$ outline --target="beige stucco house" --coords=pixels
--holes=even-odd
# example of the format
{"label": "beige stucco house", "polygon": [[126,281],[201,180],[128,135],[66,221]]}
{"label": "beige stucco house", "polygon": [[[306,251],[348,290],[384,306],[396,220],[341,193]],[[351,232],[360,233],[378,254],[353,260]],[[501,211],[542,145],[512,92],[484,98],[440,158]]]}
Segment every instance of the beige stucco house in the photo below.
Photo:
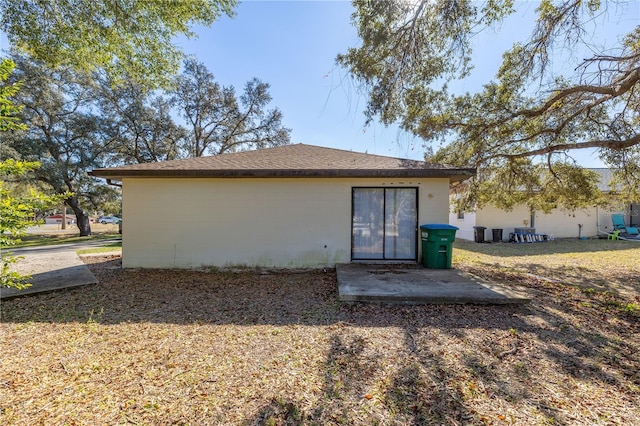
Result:
{"label": "beige stucco house", "polygon": [[123,268],[188,268],[214,266],[318,267],[353,261],[417,261],[421,258],[418,224],[448,222],[450,185],[472,176],[476,169],[448,167],[419,161],[386,157],[301,144],[214,156],[93,170],[91,174],[122,186],[123,210]]}
{"label": "beige stucco house", "polygon": [[[468,212],[450,212],[449,223],[458,227],[457,237],[463,239],[474,240],[474,226],[482,226],[488,228],[485,232],[485,240],[493,240],[492,229],[503,229],[503,240],[507,241],[510,233],[514,232],[515,228],[534,228],[537,233],[551,235],[556,238],[593,237],[604,235],[613,231],[611,215],[615,213],[624,215],[626,224],[640,226],[640,203],[619,203],[606,208],[594,206],[572,211],[560,209],[555,209],[548,213],[533,211],[526,205],[519,205],[509,212],[493,206],[488,206]],[[599,168],[590,170],[594,171],[600,175],[599,189],[605,192],[609,191],[609,186],[612,177],[610,169]]]}

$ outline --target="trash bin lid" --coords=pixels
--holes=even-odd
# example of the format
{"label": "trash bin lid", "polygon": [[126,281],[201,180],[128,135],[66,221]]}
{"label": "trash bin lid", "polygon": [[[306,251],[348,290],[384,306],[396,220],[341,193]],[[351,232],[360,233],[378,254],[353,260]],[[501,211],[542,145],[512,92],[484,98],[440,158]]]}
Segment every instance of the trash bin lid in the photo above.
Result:
{"label": "trash bin lid", "polygon": [[458,230],[459,228],[452,225],[446,224],[424,224],[419,226],[421,227],[419,228],[426,230],[436,230],[440,229],[445,230]]}

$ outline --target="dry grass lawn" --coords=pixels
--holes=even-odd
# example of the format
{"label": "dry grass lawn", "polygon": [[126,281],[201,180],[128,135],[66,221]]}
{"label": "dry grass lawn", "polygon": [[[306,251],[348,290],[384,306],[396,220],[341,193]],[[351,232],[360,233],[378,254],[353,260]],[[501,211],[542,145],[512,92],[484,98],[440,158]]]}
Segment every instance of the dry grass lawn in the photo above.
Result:
{"label": "dry grass lawn", "polygon": [[120,270],[118,258],[94,257],[85,259],[101,283],[95,286],[3,301],[1,306],[0,343],[0,425],[93,425],[97,424],[284,425],[330,424],[367,425],[443,424],[460,425],[637,424],[640,417],[640,243],[571,240],[525,245],[456,243],[454,266],[529,295],[534,301],[526,306],[434,306],[337,303],[335,272],[312,271],[303,273],[162,271]]}

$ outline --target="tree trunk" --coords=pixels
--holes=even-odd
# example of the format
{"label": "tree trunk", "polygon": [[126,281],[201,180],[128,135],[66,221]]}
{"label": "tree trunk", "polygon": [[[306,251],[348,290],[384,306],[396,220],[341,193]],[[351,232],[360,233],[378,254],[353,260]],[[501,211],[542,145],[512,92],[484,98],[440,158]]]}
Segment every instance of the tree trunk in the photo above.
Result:
{"label": "tree trunk", "polygon": [[87,213],[80,208],[77,197],[74,196],[67,199],[66,202],[71,208],[75,213],[77,225],[80,232],[80,236],[87,236],[91,235],[91,230],[90,221]]}

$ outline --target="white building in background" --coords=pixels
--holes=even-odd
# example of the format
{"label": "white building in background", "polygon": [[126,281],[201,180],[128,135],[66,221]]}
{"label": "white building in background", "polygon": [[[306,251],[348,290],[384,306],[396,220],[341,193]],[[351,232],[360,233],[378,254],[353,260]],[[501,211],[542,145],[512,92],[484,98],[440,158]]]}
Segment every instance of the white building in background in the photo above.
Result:
{"label": "white building in background", "polygon": [[[491,206],[485,206],[472,212],[450,212],[449,223],[459,228],[455,237],[468,240],[475,240],[475,227],[486,227],[484,238],[490,241],[494,238],[492,229],[502,229],[502,241],[508,241],[510,233],[514,232],[517,228],[533,228],[535,233],[550,235],[556,238],[592,237],[613,231],[611,215],[615,213],[623,214],[625,218],[625,223],[631,226],[640,226],[640,202],[604,208],[594,206],[573,211],[555,209],[548,213],[537,211],[531,211],[527,205],[516,206],[513,210],[507,211]],[[601,174],[601,180],[598,186],[602,191],[608,191],[612,172],[608,169],[590,169]]]}
{"label": "white building in background", "polygon": [[[58,215],[53,215],[46,217],[44,221],[46,225],[47,224],[62,224],[63,222],[63,215],[61,214],[56,214]],[[74,215],[68,215],[67,213],[65,220],[67,225],[75,224],[76,223],[76,219]]]}

